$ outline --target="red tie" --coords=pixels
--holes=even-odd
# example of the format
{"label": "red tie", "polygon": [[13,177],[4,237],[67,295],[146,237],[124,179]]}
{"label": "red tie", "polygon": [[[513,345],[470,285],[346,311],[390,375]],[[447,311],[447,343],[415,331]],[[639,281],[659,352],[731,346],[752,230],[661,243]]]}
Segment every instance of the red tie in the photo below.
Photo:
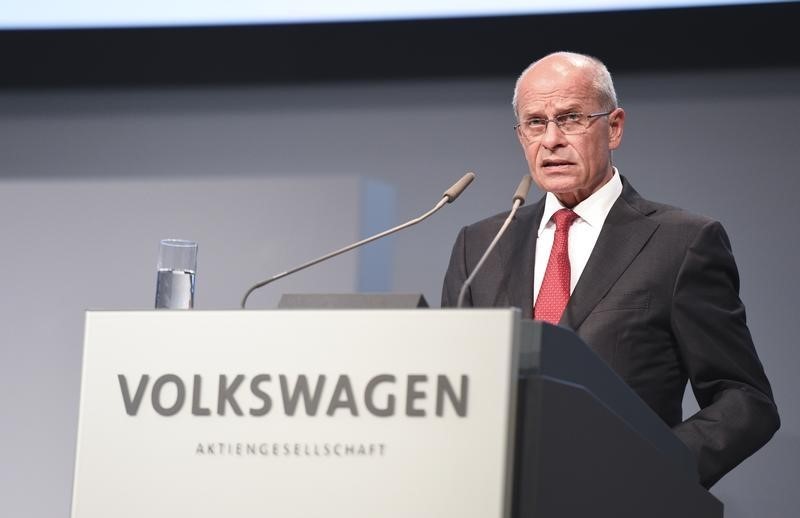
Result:
{"label": "red tie", "polygon": [[558,323],[567,304],[570,296],[570,267],[568,251],[568,238],[569,228],[578,216],[575,212],[569,209],[561,209],[553,214],[552,218],[556,226],[554,240],[543,280],[534,307],[534,319],[548,322],[554,324]]}

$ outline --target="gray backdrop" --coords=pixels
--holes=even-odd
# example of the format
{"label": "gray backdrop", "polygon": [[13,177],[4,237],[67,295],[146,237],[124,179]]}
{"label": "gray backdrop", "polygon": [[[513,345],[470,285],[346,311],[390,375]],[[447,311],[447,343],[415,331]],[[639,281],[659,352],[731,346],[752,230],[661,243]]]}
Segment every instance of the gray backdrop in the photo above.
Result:
{"label": "gray backdrop", "polygon": [[[299,87],[11,92],[0,93],[0,287],[0,403],[2,407],[0,481],[0,515],[20,517],[68,516],[77,421],[83,309],[107,307],[148,308],[152,303],[156,242],[159,237],[196,237],[200,242],[198,307],[233,308],[247,284],[346,243],[371,227],[400,222],[430,208],[449,184],[470,168],[479,174],[476,182],[454,206],[365,255],[342,258],[272,286],[252,300],[254,307],[270,307],[282,291],[336,291],[372,288],[422,293],[436,306],[453,238],[460,226],[505,209],[526,166],[513,133],[510,98],[513,76],[502,80],[481,80],[332,84]],[[800,289],[793,267],[799,255],[793,198],[800,189],[796,158],[800,138],[800,70],[750,71],[617,76],[617,89],[628,116],[623,144],[615,163],[644,196],[716,217],[728,228],[740,270],[749,323],[776,396],[784,425],[772,442],[724,479],[713,490],[726,503],[727,517],[790,516],[800,507],[800,406],[795,401],[800,354],[794,296]]]}

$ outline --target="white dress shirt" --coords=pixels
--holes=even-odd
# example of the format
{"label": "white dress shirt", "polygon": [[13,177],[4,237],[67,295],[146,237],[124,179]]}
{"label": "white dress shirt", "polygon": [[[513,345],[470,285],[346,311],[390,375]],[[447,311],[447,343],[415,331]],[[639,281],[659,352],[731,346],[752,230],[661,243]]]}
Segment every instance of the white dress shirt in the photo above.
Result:
{"label": "white dress shirt", "polygon": [[[605,220],[611,208],[622,192],[622,184],[618,171],[614,167],[614,173],[611,179],[593,194],[571,209],[579,216],[569,229],[568,250],[570,262],[570,293],[572,293],[584,269],[597,240]],[[542,284],[553,243],[555,231],[555,224],[551,219],[553,214],[564,207],[554,194],[547,192],[543,216],[539,227],[535,255],[533,298],[535,304]]]}

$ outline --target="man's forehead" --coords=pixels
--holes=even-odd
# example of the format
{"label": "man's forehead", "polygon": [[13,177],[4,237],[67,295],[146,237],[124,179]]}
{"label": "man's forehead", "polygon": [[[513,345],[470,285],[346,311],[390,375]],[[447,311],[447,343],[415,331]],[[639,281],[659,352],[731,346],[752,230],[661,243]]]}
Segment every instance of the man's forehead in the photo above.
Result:
{"label": "man's forehead", "polygon": [[[563,70],[551,70],[531,70],[520,81],[518,92],[518,107],[522,113],[531,109],[562,108],[567,108],[592,104],[595,96],[588,79],[585,74],[577,73],[567,73]],[[577,72],[574,68],[571,72]]]}
{"label": "man's forehead", "polygon": [[551,110],[558,111],[568,109],[583,109],[594,104],[594,100],[592,96],[586,95],[586,91],[555,91],[551,92],[529,91],[521,91],[518,100],[518,105],[520,113],[530,113],[536,111],[546,111]]}

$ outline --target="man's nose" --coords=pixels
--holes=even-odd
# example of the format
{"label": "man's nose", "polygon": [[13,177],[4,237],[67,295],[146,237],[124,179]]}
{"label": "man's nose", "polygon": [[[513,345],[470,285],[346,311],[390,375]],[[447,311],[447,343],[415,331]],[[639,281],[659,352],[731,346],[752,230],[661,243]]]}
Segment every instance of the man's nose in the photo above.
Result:
{"label": "man's nose", "polygon": [[566,138],[560,127],[554,121],[550,121],[547,125],[544,133],[541,138],[541,144],[548,149],[553,149],[565,145],[566,141]]}

